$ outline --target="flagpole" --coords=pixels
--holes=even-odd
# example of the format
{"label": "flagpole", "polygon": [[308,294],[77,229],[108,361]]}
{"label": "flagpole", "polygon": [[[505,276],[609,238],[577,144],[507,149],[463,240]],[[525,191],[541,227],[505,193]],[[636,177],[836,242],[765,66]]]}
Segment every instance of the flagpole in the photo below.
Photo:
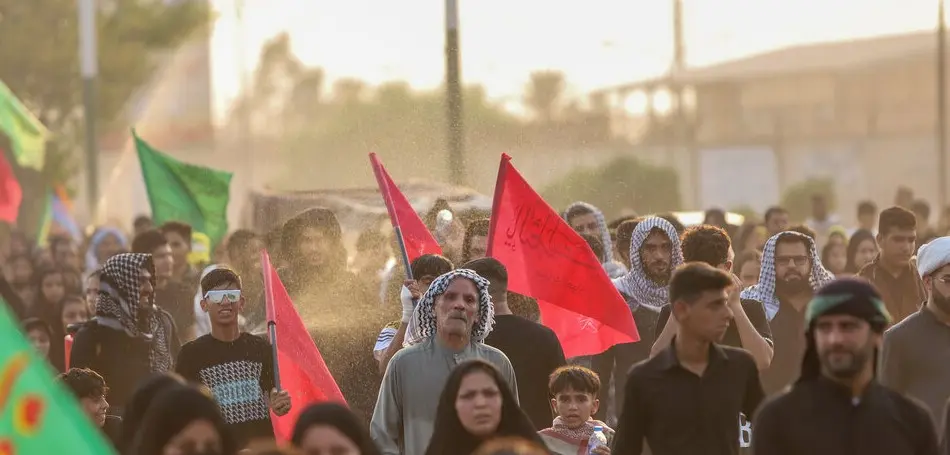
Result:
{"label": "flagpole", "polygon": [[273,287],[273,279],[271,273],[273,268],[266,250],[261,250],[261,268],[265,289],[265,306],[267,321],[267,330],[270,343],[273,362],[273,372],[274,386],[279,392],[281,389],[281,385],[279,367],[277,336],[277,331],[275,317]]}
{"label": "flagpole", "polygon": [[96,21],[97,9],[96,0],[78,0],[79,45],[80,69],[82,79],[83,95],[83,106],[85,126],[86,172],[87,195],[90,223],[98,223],[98,195],[99,191],[98,172],[98,152],[96,120],[96,106],[97,102],[96,83],[98,70],[97,57],[97,40]]}
{"label": "flagpole", "polygon": [[407,279],[408,280],[414,280],[411,269],[411,264],[397,215],[392,205],[392,196],[388,186],[383,178],[381,165],[375,153],[370,153],[370,160],[377,182],[385,203],[401,254]]}

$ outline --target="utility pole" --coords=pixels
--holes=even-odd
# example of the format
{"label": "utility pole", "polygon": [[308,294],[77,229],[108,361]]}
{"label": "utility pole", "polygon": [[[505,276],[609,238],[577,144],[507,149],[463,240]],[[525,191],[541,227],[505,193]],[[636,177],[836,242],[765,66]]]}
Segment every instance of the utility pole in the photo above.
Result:
{"label": "utility pole", "polygon": [[86,171],[86,178],[90,223],[98,223],[98,201],[99,197],[98,160],[98,149],[96,120],[97,111],[96,106],[98,98],[96,88],[98,68],[97,53],[97,37],[96,18],[98,10],[96,0],[78,0],[79,55],[80,59],[80,70],[83,83],[83,106],[85,125]]}
{"label": "utility pole", "polygon": [[247,67],[246,48],[245,0],[235,0],[235,9],[237,21],[236,33],[238,73],[240,80],[239,99],[240,105],[239,119],[241,142],[241,153],[244,164],[243,168],[248,186],[248,193],[252,193],[255,185],[254,172],[255,167],[253,150],[254,144],[254,134],[250,118],[251,108],[250,104],[251,98],[251,91]]}
{"label": "utility pole", "polygon": [[690,136],[684,100],[684,89],[682,78],[686,68],[685,34],[683,17],[684,13],[683,0],[673,0],[673,59],[670,70],[670,85],[673,113],[673,149],[674,153],[686,152],[690,158],[690,176],[693,204],[697,210],[703,208],[698,206],[701,201],[701,175],[698,152],[695,148]]}
{"label": "utility pole", "polygon": [[459,23],[458,0],[445,0],[445,43],[447,126],[448,163],[452,183],[458,185],[465,185],[464,132],[462,113],[463,107],[462,103],[459,37]]}
{"label": "utility pole", "polygon": [[946,68],[946,25],[944,0],[939,0],[938,13],[937,50],[936,60],[937,66],[936,70],[937,114],[938,187],[938,196],[936,201],[938,209],[942,211],[946,207],[947,191],[947,159],[946,155],[947,129]]}

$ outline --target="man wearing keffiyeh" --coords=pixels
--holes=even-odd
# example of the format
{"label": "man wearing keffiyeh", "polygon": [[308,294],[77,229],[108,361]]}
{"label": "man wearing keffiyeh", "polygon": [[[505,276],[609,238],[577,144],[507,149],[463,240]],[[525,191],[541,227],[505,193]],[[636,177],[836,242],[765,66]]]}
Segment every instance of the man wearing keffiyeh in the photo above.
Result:
{"label": "man wearing keffiyeh", "polygon": [[432,434],[439,396],[438,391],[442,389],[453,368],[459,364],[471,359],[481,359],[490,363],[499,370],[516,398],[519,394],[514,371],[508,358],[500,351],[482,343],[494,326],[494,311],[488,281],[469,269],[457,269],[438,277],[431,284],[414,309],[406,335],[405,347],[393,356],[384,374],[370,428],[372,438],[384,455],[424,453]]}
{"label": "man wearing keffiyeh", "polygon": [[627,271],[623,265],[613,259],[613,247],[609,230],[602,211],[596,207],[586,202],[574,202],[563,212],[563,219],[578,233],[591,235],[599,237],[603,243],[604,253],[600,259],[609,277],[613,279],[624,275]]}
{"label": "man wearing keffiyeh", "polygon": [[113,408],[120,411],[140,381],[152,373],[170,371],[173,367],[173,361],[180,348],[176,327],[170,315],[154,304],[155,276],[151,254],[132,254],[113,255],[100,269],[100,286],[96,309],[96,318],[79,330],[75,337],[72,349],[70,366],[76,368],[89,368],[100,374],[110,386],[109,400]]}
{"label": "man wearing keffiyeh", "polygon": [[745,305],[752,301],[762,304],[770,324],[774,346],[774,355],[770,367],[762,373],[762,384],[769,395],[780,390],[797,377],[800,368],[799,361],[804,350],[803,324],[805,308],[817,289],[823,285],[834,280],[834,276],[823,267],[812,238],[794,231],[785,231],[770,237],[765,246],[758,283],[743,290],[739,296]]}
{"label": "man wearing keffiyeh", "polygon": [[[632,234],[630,245],[630,270],[623,276],[612,281],[628,303],[641,336],[653,333],[658,317],[660,308],[668,303],[668,283],[673,269],[683,263],[680,241],[674,226],[663,218],[652,216],[641,220]],[[625,375],[634,364],[649,358],[652,343],[648,341],[615,345],[603,353],[594,357],[591,363],[591,369],[598,373],[604,385],[600,390],[601,406],[596,415],[597,419],[606,421],[608,408],[616,410],[623,404]],[[610,400],[611,377],[615,386],[614,401]]]}

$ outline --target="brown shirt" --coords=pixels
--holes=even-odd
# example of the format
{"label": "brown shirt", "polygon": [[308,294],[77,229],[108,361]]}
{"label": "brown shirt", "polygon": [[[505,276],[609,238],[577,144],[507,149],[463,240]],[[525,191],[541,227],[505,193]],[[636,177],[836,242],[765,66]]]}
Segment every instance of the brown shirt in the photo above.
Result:
{"label": "brown shirt", "polygon": [[870,281],[878,290],[881,294],[894,323],[900,322],[905,318],[917,312],[921,305],[926,299],[926,292],[921,278],[915,265],[910,264],[895,277],[880,265],[880,256],[866,265],[859,271],[858,275]]}

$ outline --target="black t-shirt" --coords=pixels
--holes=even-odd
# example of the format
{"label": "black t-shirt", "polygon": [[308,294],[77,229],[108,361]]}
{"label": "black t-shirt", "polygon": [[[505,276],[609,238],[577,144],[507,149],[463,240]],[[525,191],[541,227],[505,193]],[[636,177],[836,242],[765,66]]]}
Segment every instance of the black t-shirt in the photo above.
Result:
{"label": "black t-shirt", "polygon": [[486,339],[485,343],[502,351],[509,359],[515,372],[518,385],[520,405],[538,430],[549,428],[553,419],[547,384],[551,373],[556,369],[567,364],[562,348],[555,334],[550,328],[515,315],[495,315],[495,327]]}
{"label": "black t-shirt", "polygon": [[[743,300],[741,303],[743,310],[757,332],[771,344],[773,335],[763,305],[759,302],[751,300]],[[741,340],[734,321],[732,321],[722,340],[719,344],[733,347],[742,348]],[[671,314],[671,307],[669,304],[663,306],[660,312],[657,323],[654,329],[654,334],[653,343],[657,340],[665,327]]]}
{"label": "black t-shirt", "polygon": [[274,439],[269,409],[265,398],[274,387],[273,373],[274,369],[270,345],[262,338],[243,332],[238,339],[232,342],[225,342],[206,335],[184,345],[179,355],[176,369],[185,379],[207,386],[220,407],[225,420],[242,446],[258,438]]}

